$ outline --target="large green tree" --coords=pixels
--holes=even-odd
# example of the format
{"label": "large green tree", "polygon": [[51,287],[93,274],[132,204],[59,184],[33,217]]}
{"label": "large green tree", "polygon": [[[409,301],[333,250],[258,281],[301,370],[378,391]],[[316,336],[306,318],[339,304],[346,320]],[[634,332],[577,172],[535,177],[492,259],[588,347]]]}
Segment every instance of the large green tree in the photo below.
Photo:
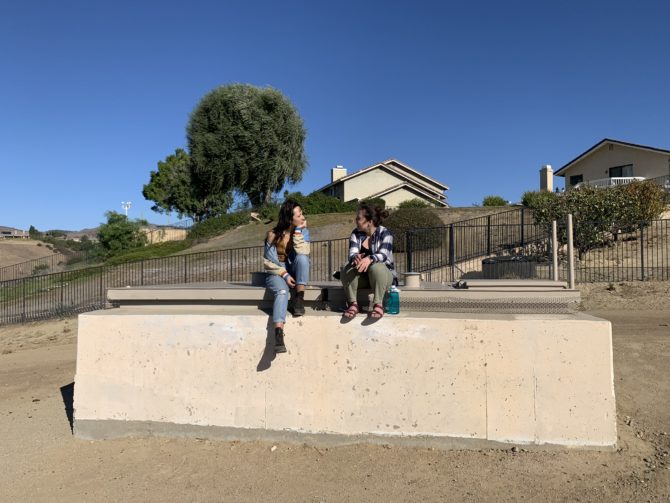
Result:
{"label": "large green tree", "polygon": [[217,216],[225,213],[233,202],[232,191],[212,191],[197,175],[194,171],[192,162],[187,152],[182,149],[177,149],[174,154],[167,156],[165,160],[158,162],[158,170],[150,172],[150,182],[143,187],[143,194],[146,199],[154,202],[152,210],[161,213],[169,213],[176,212],[180,218],[185,215],[198,222],[212,216]]}
{"label": "large green tree", "polygon": [[97,232],[98,239],[102,247],[111,255],[126,250],[139,247],[145,245],[147,241],[146,233],[142,231],[143,226],[148,225],[146,221],[141,219],[129,220],[127,216],[113,211],[106,212],[107,222],[99,226]]}
{"label": "large green tree", "polygon": [[277,90],[267,87],[263,88],[242,84],[233,84],[216,88],[204,97],[192,113],[187,128],[188,145],[194,174],[202,185],[208,187],[209,193],[224,194],[236,191],[247,196],[253,206],[270,203],[273,195],[286,184],[300,181],[307,164],[304,148],[306,132],[301,118],[292,103]]}

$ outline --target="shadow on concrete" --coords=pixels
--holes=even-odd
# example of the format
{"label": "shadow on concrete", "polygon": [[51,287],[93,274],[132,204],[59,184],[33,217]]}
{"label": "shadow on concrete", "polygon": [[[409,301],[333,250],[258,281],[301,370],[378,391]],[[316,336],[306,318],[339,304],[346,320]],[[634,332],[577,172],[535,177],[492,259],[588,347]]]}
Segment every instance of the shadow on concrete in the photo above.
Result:
{"label": "shadow on concrete", "polygon": [[272,317],[270,316],[267,326],[266,335],[266,342],[264,350],[260,360],[257,365],[257,372],[261,372],[266,370],[270,368],[272,363],[276,357],[274,346],[275,342],[274,335],[274,325],[272,322]]}
{"label": "shadow on concrete", "polygon": [[370,316],[366,316],[366,318],[362,321],[361,326],[369,326],[374,324],[378,322],[382,318],[374,318]]}
{"label": "shadow on concrete", "polygon": [[73,406],[74,382],[69,384],[61,387],[60,390],[65,410],[66,415],[70,426],[71,431],[73,434],[73,413],[74,411]]}

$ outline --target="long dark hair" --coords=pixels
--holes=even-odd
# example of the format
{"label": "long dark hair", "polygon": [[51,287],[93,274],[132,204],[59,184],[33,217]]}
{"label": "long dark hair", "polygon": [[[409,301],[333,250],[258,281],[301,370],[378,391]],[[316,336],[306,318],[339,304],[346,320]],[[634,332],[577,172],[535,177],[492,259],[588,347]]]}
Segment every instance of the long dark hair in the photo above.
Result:
{"label": "long dark hair", "polygon": [[274,235],[273,244],[276,244],[287,230],[289,230],[292,224],[293,212],[296,207],[301,207],[297,201],[290,199],[288,199],[280,206],[277,225],[272,230]]}
{"label": "long dark hair", "polygon": [[381,224],[384,219],[388,217],[389,213],[385,209],[363,202],[358,207],[357,213],[359,212],[363,212],[363,215],[367,221],[372,221],[376,228]]}

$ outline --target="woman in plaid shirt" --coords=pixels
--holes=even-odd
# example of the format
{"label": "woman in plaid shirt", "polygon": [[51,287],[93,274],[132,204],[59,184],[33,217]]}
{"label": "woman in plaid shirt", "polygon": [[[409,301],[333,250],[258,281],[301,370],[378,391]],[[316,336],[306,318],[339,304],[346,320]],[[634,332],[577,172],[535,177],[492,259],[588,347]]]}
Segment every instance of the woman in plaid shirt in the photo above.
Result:
{"label": "woman in plaid shirt", "polygon": [[388,212],[379,208],[363,203],[358,208],[356,219],[357,228],[351,234],[349,244],[349,263],[341,270],[341,278],[347,300],[347,308],[344,313],[345,318],[353,318],[360,311],[357,301],[357,294],[358,288],[371,288],[374,292],[374,305],[373,310],[369,315],[374,318],[381,318],[384,314],[383,301],[385,293],[392,285],[396,276],[393,258],[393,237],[390,231],[381,225],[382,220],[388,216]]}

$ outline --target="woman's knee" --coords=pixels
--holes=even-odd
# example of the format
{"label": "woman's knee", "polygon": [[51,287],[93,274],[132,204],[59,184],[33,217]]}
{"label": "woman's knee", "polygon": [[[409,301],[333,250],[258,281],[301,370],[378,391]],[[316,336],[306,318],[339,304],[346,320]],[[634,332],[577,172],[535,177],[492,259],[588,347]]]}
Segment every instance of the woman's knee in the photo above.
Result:
{"label": "woman's knee", "polygon": [[309,260],[309,256],[307,255],[299,254],[295,256],[294,265],[297,267],[305,267],[309,268],[310,261]]}

